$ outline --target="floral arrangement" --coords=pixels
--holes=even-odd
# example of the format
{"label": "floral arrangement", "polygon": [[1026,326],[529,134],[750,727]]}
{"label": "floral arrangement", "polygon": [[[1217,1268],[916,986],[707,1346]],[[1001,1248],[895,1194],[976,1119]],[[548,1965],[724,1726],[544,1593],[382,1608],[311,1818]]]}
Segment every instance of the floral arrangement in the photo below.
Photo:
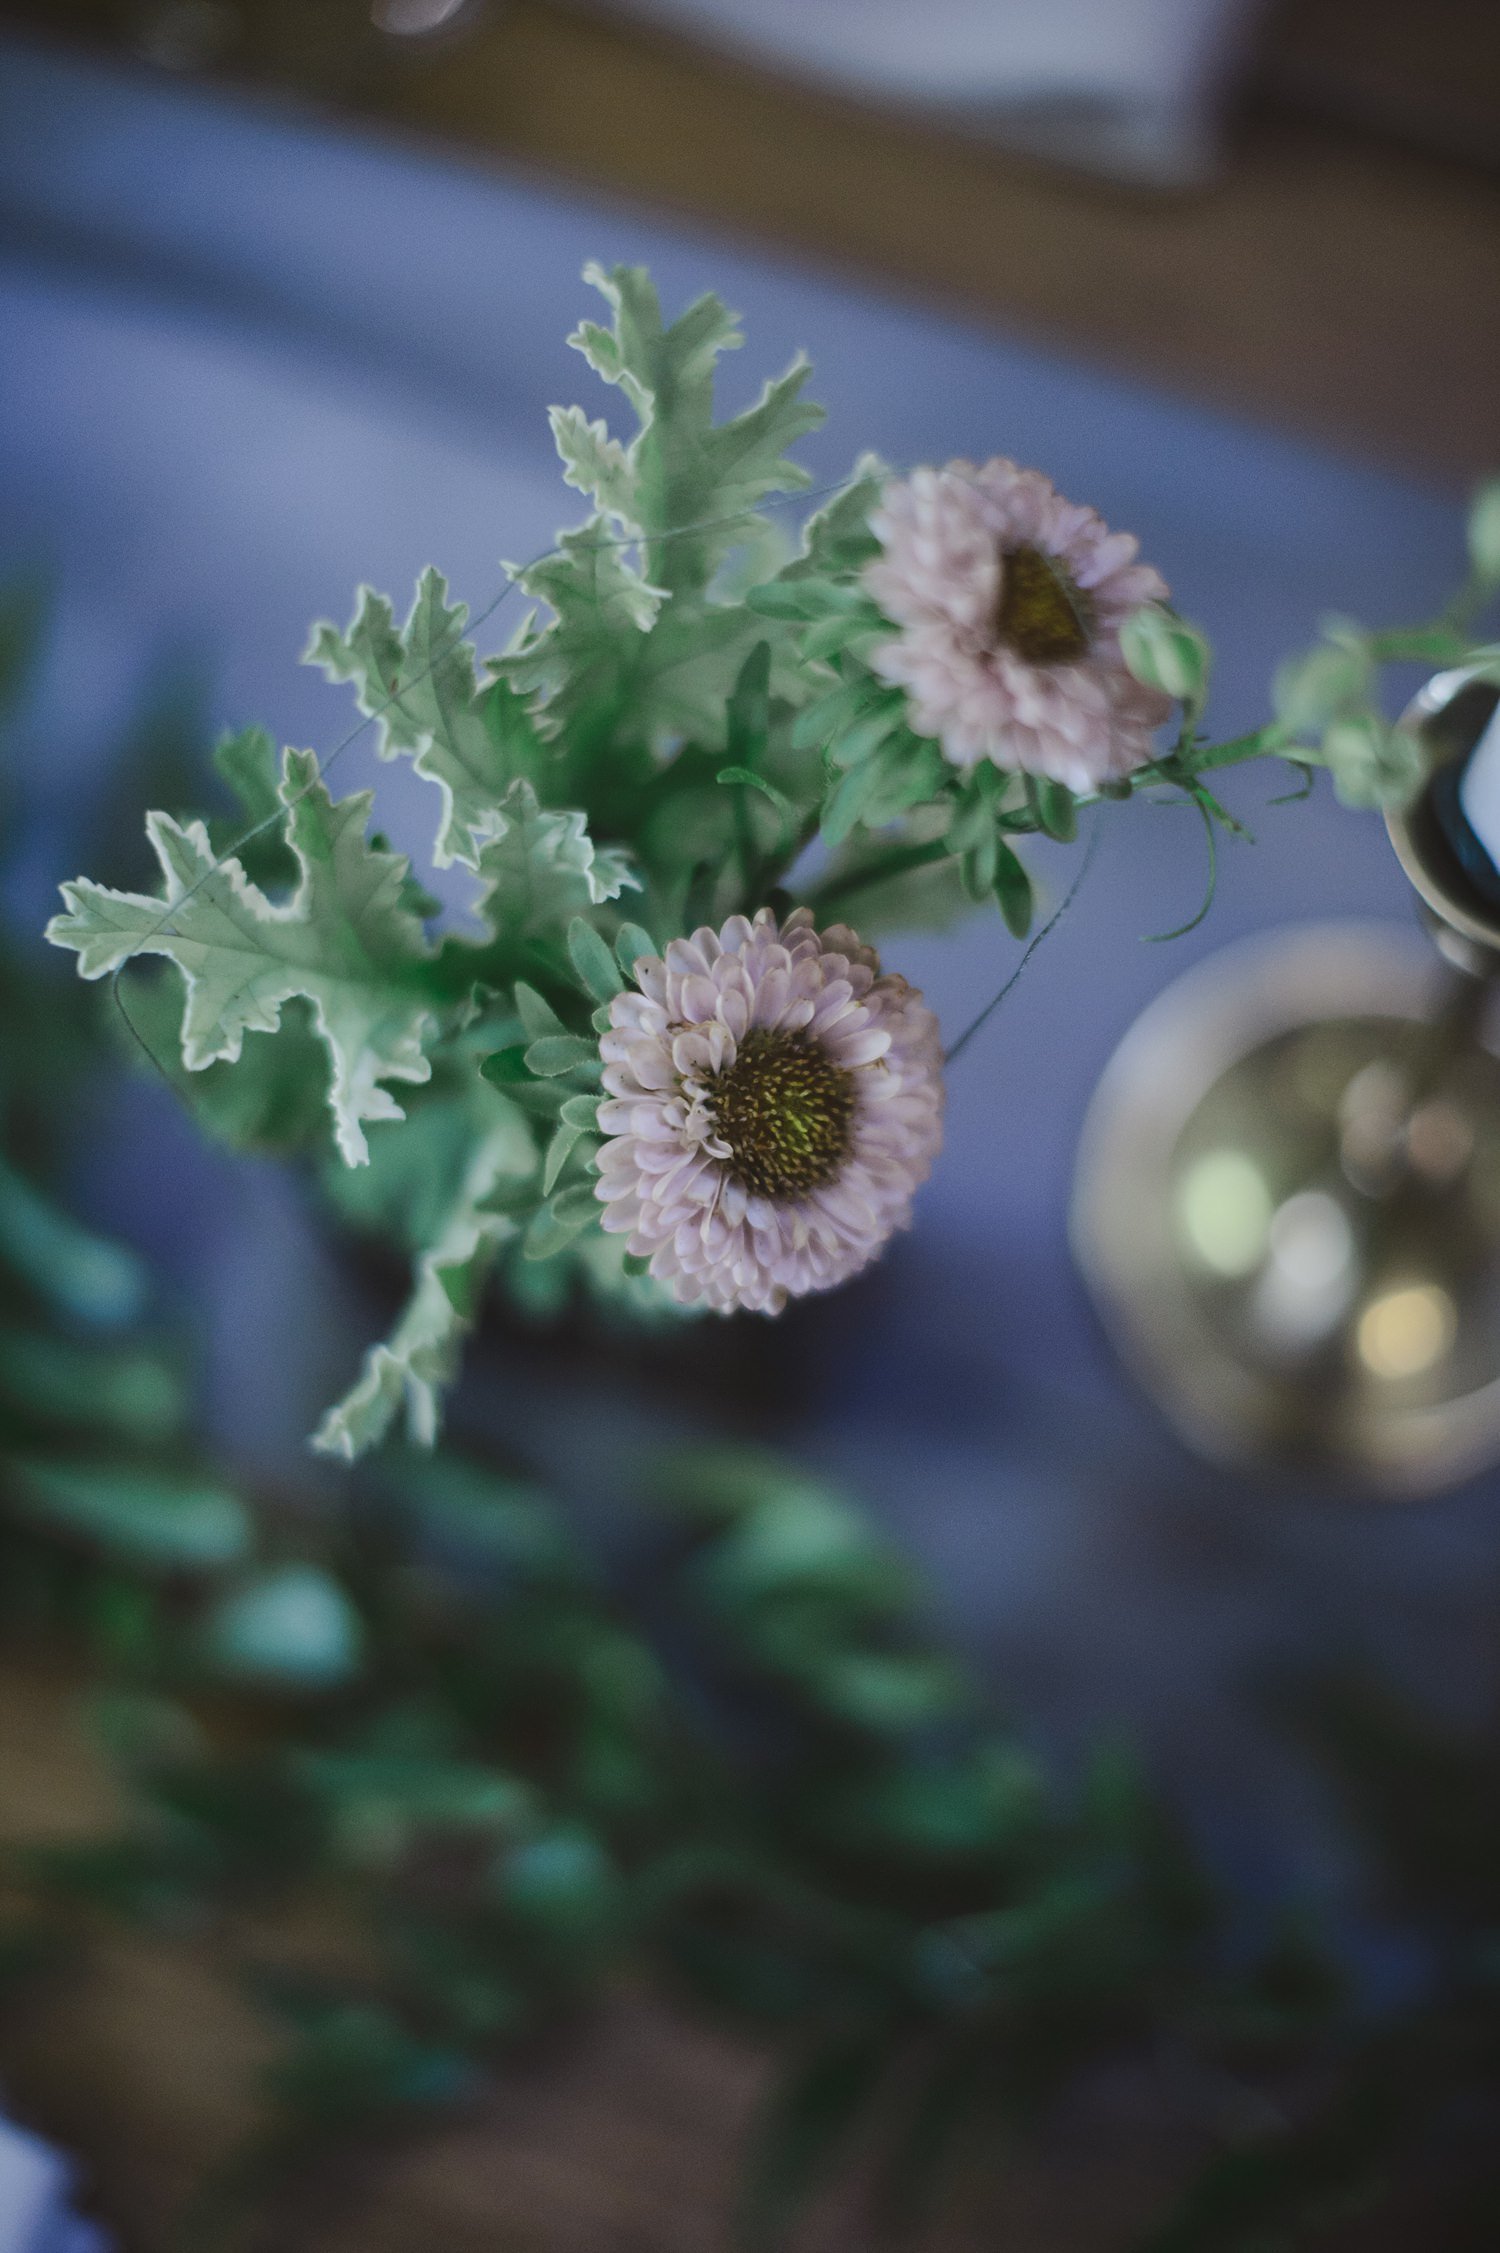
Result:
{"label": "floral arrangement", "polygon": [[[329,1192],[345,1214],[408,1245],[416,1267],[407,1309],[315,1436],[321,1450],[353,1459],[404,1417],[411,1436],[428,1443],[491,1271],[524,1303],[559,1303],[579,1282],[646,1315],[679,1306],[769,1312],[857,1273],[902,1226],[941,1143],[944,1061],[934,1016],[871,942],[876,933],[992,905],[1019,937],[1035,917],[1026,838],[1073,839],[1083,807],[1162,787],[1187,795],[1213,830],[1235,827],[1208,780],[1228,763],[1268,755],[1328,768],[1352,804],[1399,799],[1420,779],[1419,747],[1378,713],[1375,676],[1390,648],[1342,623],[1281,681],[1275,718],[1248,736],[1214,744],[1202,730],[1209,654],[1131,538],[1006,459],[895,474],[866,457],[788,541],[782,511],[808,480],[785,451],[819,422],[800,359],[741,414],[714,420],[714,368],[739,331],[711,295],[668,326],[644,271],[589,269],[612,314],[570,339],[635,418],[628,444],[576,407],[551,416],[566,482],[590,497],[594,513],[507,581],[534,605],[501,653],[480,662],[465,609],[429,569],[404,624],[367,588],[347,629],[317,627],[308,658],[354,691],[386,759],[408,758],[436,792],[435,867],[468,875],[470,916],[440,920],[404,859],[368,832],[372,794],[332,795],[333,765],[251,729],[221,744],[216,765],[243,809],[239,823],[148,817],[163,884],[154,896],[78,880],[48,932],[95,979],[154,955],[181,972],[180,1082],[212,1125],[247,1140],[338,1152]],[[166,1070],[176,1004],[160,985],[121,1001],[144,1046]],[[1468,610],[1424,630],[1424,655],[1466,651]],[[1493,505],[1476,539],[1475,601],[1495,579]]]}

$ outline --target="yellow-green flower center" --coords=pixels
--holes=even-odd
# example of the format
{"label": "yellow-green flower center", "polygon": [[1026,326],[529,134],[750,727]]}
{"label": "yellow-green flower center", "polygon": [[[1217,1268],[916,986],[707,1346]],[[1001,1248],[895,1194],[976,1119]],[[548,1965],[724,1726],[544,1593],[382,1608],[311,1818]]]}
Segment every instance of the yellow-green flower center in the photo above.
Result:
{"label": "yellow-green flower center", "polygon": [[1030,545],[1022,545],[1001,556],[1002,586],[995,621],[996,638],[1032,664],[1046,664],[1073,661],[1088,652],[1093,615],[1087,596],[1075,586],[1057,560]]}
{"label": "yellow-green flower center", "polygon": [[729,1172],[748,1190],[771,1197],[792,1197],[822,1186],[835,1176],[849,1148],[855,1096],[853,1074],[833,1062],[818,1042],[807,1037],[753,1030],[739,1046],[735,1062],[715,1077],[710,1090],[718,1133],[730,1148]]}

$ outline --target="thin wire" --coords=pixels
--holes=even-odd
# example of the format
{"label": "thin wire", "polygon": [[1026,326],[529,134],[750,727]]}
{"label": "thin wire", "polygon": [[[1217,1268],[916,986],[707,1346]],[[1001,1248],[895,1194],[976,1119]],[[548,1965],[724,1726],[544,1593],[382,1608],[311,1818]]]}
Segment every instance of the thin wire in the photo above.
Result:
{"label": "thin wire", "polygon": [[1014,989],[1042,944],[1058,926],[1073,904],[1091,868],[1103,830],[1099,810],[1095,810],[1083,859],[1067,892],[1049,919],[1033,936],[1016,967],[1004,984],[944,1054],[944,1067],[950,1067]]}

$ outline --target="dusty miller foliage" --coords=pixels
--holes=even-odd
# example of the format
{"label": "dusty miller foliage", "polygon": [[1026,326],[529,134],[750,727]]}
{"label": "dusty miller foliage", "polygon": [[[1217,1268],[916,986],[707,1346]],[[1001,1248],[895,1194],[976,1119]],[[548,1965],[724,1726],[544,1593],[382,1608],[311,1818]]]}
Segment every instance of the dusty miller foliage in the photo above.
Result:
{"label": "dusty miller foliage", "polygon": [[[406,1246],[415,1264],[409,1303],[315,1435],[319,1449],[352,1460],[404,1419],[409,1436],[428,1444],[492,1270],[525,1305],[558,1305],[580,1284],[647,1314],[674,1311],[617,1240],[601,1234],[593,1191],[601,1016],[637,957],[700,923],[798,897],[871,933],[995,903],[1018,937],[1033,921],[1033,889],[1015,840],[1076,835],[1077,803],[1066,787],[981,765],[961,774],[908,725],[905,698],[871,671],[869,651],[892,631],[861,585],[883,467],[869,457],[804,520],[796,543],[764,511],[809,484],[786,450],[819,424],[800,358],[743,413],[715,420],[715,366],[740,333],[720,300],[706,295],[668,326],[644,271],[588,269],[613,318],[581,325],[571,340],[635,422],[628,443],[575,407],[551,415],[566,480],[594,503],[588,519],[510,579],[534,607],[501,654],[481,661],[441,574],[425,571],[404,624],[385,595],[363,588],[349,627],[317,626],[307,659],[353,691],[386,760],[409,758],[437,795],[433,865],[463,867],[475,881],[474,928],[443,928],[404,859],[370,834],[371,793],[336,797],[315,756],[250,729],[221,743],[216,765],[241,807],[231,822],[148,817],[161,887],[151,894],[77,880],[49,931],[91,979],[161,956],[182,975],[187,999],[133,981],[130,1008],[145,1043],[218,1129],[238,1141],[334,1151],[328,1190],[349,1218]],[[1278,684],[1275,722],[1217,747],[1198,732],[1209,659],[1201,634],[1166,610],[1133,620],[1124,644],[1131,669],[1178,700],[1182,726],[1172,749],[1106,796],[1162,785],[1194,801],[1212,849],[1216,824],[1237,830],[1204,779],[1213,768],[1265,752],[1329,767],[1350,803],[1380,803],[1411,789],[1421,773],[1415,744],[1380,718],[1374,695],[1383,648],[1343,621]],[[1432,630],[1423,654],[1453,658],[1465,640],[1453,618]],[[805,851],[819,838],[826,854],[810,880]]]}

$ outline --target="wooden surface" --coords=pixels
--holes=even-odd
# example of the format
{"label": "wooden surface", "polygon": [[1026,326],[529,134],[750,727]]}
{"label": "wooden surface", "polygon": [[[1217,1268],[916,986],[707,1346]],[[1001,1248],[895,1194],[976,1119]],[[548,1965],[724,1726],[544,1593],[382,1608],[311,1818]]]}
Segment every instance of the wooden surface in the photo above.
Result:
{"label": "wooden surface", "polygon": [[[386,2149],[365,2152],[272,2224],[255,2253],[697,2253],[727,2253],[740,2150],[765,2084],[766,2061],[752,2046],[705,2027],[644,1996],[624,1995],[517,2067],[466,2117]],[[254,2124],[256,2075],[273,2051],[273,2038],[227,1974],[222,1949],[210,1935],[154,1939],[101,1935],[78,1967],[44,1981],[0,2020],[0,2082],[20,2115],[82,2156],[87,2203],[123,2235],[126,2253],[176,2253],[172,2234],[205,2174],[228,2159]],[[1161,2108],[1108,2090],[1051,2145],[960,2199],[957,2215],[932,2240],[935,2253],[1118,2253],[1157,2207],[1181,2165],[1181,2131],[1164,2130]],[[61,1673],[9,1662],[0,1666],[0,1847],[87,1835],[110,1822],[116,1802],[79,1721],[80,1686]],[[872,2238],[857,2174],[852,2189],[811,2214],[795,2253],[858,2253]]]}
{"label": "wooden surface", "polygon": [[1278,0],[1261,31],[1253,64],[1255,83],[1264,96],[1314,119],[1336,118],[1358,123],[1399,143],[1500,168],[1500,7],[1492,0],[1310,0]]}
{"label": "wooden surface", "polygon": [[[1500,463],[1500,170],[1420,148],[1421,131],[1367,132],[1333,115],[1381,117],[1401,84],[1414,89],[1406,117],[1456,114],[1463,85],[1473,114],[1458,141],[1480,141],[1496,67],[1495,0],[1435,0],[1423,11],[1381,0],[1315,0],[1310,19],[1291,5],[1260,73],[1272,92],[1233,129],[1223,179],[1191,194],[1127,191],[1058,173],[940,130],[734,67],[702,49],[550,0],[494,0],[470,34],[430,44],[379,38],[364,0],[244,0],[190,20],[220,27],[192,55],[229,79],[275,87],[502,163],[612,192],[885,281],[1194,396],[1280,422],[1340,448],[1462,483]],[[183,21],[179,0],[0,0],[0,12],[133,51],[170,52],[150,26]],[[1424,76],[1417,63],[1431,45],[1442,63]]]}

